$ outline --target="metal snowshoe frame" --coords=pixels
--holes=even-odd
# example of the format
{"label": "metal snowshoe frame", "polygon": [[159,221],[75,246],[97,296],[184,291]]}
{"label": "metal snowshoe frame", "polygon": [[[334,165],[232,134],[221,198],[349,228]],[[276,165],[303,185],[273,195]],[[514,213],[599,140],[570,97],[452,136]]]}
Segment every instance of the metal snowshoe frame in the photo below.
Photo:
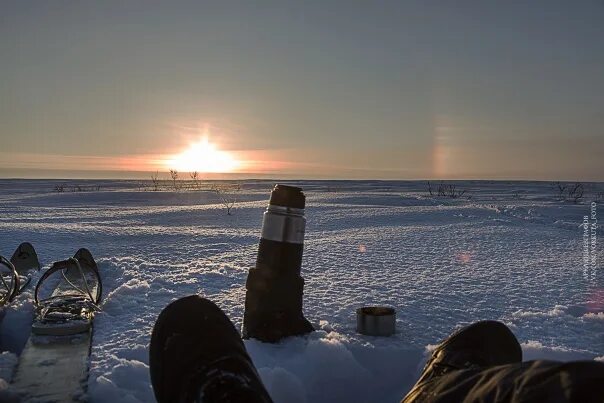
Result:
{"label": "metal snowshoe frame", "polygon": [[[13,300],[18,293],[20,289],[20,283],[19,276],[16,270],[14,265],[7,259],[3,256],[0,255],[0,265],[6,267],[10,272],[10,285],[8,284],[3,272],[0,276],[0,280],[2,285],[0,288],[0,306],[3,306]],[[1,291],[3,287],[5,291]]]}
{"label": "metal snowshoe frame", "polygon": [[[75,257],[56,262],[45,272],[37,283],[34,295],[34,302],[36,310],[36,318],[32,327],[32,333],[42,335],[69,335],[84,332],[90,329],[91,324],[94,313],[100,310],[98,305],[102,295],[102,283],[97,266],[89,252],[85,249],[81,249],[76,253]],[[39,295],[41,286],[50,276],[60,271],[64,281],[59,292],[55,291],[52,295],[46,298],[40,299]],[[86,274],[91,274],[96,281],[94,296]],[[82,286],[73,284],[81,280]],[[86,271],[82,268],[81,263],[85,263]]]}

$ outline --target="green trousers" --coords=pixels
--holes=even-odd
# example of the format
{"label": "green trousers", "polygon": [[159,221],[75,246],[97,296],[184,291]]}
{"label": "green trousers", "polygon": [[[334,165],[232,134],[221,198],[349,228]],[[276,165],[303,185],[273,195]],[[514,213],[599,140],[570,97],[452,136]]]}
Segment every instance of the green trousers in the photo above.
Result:
{"label": "green trousers", "polygon": [[604,363],[593,361],[557,362],[550,361],[531,361],[515,364],[505,365],[482,369],[457,370],[431,380],[415,388],[403,399],[403,403],[438,402],[511,402],[515,403],[534,402],[575,402],[588,403],[593,402],[604,403]]}

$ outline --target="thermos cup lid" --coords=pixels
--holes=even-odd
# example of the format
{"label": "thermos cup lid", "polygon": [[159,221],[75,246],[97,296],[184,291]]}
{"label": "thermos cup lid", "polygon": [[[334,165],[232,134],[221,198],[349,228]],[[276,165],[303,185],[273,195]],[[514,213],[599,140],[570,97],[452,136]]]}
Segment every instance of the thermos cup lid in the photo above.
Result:
{"label": "thermos cup lid", "polygon": [[395,308],[383,306],[369,306],[356,309],[357,317],[357,332],[365,335],[376,336],[390,336],[395,333],[396,315]]}
{"label": "thermos cup lid", "polygon": [[269,204],[272,205],[276,205],[286,207],[301,209],[305,209],[305,196],[301,188],[292,186],[277,184],[272,191]]}

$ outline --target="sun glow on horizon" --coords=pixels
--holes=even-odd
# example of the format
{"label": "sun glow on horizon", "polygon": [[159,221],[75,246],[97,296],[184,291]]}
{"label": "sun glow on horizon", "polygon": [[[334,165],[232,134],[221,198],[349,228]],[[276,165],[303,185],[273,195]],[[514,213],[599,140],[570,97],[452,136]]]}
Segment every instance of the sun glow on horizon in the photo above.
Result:
{"label": "sun glow on horizon", "polygon": [[168,168],[186,172],[221,173],[227,173],[235,171],[241,163],[229,152],[218,150],[216,146],[210,143],[206,136],[201,141],[190,145],[186,150],[179,154],[168,160],[166,164]]}

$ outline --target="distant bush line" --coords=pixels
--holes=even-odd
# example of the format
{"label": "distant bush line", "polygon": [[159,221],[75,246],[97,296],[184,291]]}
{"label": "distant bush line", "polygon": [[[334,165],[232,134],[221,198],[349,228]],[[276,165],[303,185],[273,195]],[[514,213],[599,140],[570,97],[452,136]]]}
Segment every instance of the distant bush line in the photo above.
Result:
{"label": "distant bush line", "polygon": [[70,192],[85,192],[100,191],[101,187],[100,185],[89,185],[87,186],[78,184],[69,186],[66,184],[58,184],[53,188],[57,193]]}
{"label": "distant bush line", "polygon": [[465,195],[467,191],[459,188],[455,184],[440,182],[436,188],[432,188],[432,184],[429,180],[427,183],[427,189],[429,196],[434,197],[459,198]]}

